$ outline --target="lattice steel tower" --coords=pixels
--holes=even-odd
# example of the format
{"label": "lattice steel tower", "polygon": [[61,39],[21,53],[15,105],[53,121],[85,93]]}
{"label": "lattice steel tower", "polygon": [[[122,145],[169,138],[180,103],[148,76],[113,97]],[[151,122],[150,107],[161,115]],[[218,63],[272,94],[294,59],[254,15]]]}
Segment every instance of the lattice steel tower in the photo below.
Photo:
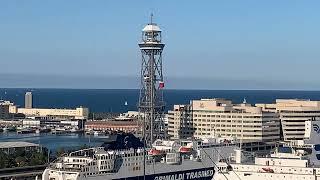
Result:
{"label": "lattice steel tower", "polygon": [[144,130],[143,128],[145,140],[147,144],[153,143],[156,138],[162,138],[165,136],[165,132],[163,120],[163,114],[165,105],[163,98],[163,90],[164,86],[162,70],[162,52],[165,44],[161,42],[161,30],[158,25],[152,22],[152,14],[150,23],[145,26],[142,31],[142,41],[139,45],[141,52],[142,56],[141,63],[141,82],[139,102],[139,111],[143,116]]}

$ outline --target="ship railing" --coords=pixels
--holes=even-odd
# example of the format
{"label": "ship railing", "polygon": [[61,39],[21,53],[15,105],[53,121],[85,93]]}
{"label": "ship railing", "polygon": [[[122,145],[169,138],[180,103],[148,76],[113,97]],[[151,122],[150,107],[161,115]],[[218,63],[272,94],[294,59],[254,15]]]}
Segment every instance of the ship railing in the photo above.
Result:
{"label": "ship railing", "polygon": [[49,166],[52,164],[58,163],[62,163],[63,161],[63,157],[66,157],[67,154],[62,154],[62,155],[58,157],[49,164]]}
{"label": "ship railing", "polygon": [[97,150],[98,149],[104,149],[101,147],[96,147],[94,148],[89,148],[76,151],[69,153],[69,156],[80,156],[79,154],[81,154],[81,156],[89,157],[91,157],[93,153],[94,154]]}
{"label": "ship railing", "polygon": [[199,145],[200,148],[204,148],[217,147],[233,146],[237,145],[237,143],[221,143],[219,144],[205,144]]}
{"label": "ship railing", "polygon": [[94,157],[88,156],[82,155],[84,156],[80,155],[74,155],[72,156],[65,156],[63,157],[77,158],[88,158],[92,159]]}
{"label": "ship railing", "polygon": [[[140,149],[140,148],[138,149],[129,149],[115,150],[112,152],[116,155],[120,155],[122,156],[126,154],[132,154],[133,156],[137,156],[138,153],[143,153],[144,149]],[[148,152],[148,149],[147,150]]]}
{"label": "ship railing", "polygon": [[75,167],[71,168],[61,167],[57,167],[53,165],[49,165],[49,168],[54,170],[65,171],[74,172],[78,172],[82,171],[82,168],[77,168]]}
{"label": "ship railing", "polygon": [[118,152],[137,152],[138,150],[143,152],[144,149],[142,148],[132,149],[134,148],[130,148],[126,149],[121,149],[113,150],[111,151]]}

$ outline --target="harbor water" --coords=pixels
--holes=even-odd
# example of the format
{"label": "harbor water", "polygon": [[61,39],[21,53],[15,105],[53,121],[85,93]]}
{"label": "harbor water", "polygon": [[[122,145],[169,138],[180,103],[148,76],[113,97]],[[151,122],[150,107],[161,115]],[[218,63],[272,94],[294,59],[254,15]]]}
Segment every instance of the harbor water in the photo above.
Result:
{"label": "harbor water", "polygon": [[16,132],[3,132],[1,133],[0,134],[0,142],[4,142],[11,141],[9,142],[18,141],[25,141],[39,144],[44,147],[48,148],[49,150],[54,152],[55,151],[60,148],[62,148],[66,150],[71,150],[76,149],[84,145],[91,146],[97,146],[101,145],[104,141],[104,140],[108,138],[107,136],[97,136],[74,133],[66,134],[59,134],[43,133],[39,134],[35,133],[25,134],[19,134]]}

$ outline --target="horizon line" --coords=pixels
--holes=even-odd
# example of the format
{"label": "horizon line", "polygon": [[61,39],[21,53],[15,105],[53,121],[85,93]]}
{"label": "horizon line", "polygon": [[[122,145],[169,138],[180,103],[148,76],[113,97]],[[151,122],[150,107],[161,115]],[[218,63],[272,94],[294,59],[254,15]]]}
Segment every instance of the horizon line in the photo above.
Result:
{"label": "horizon line", "polygon": [[[167,89],[163,89],[164,91],[168,90],[173,91],[179,91],[183,90],[188,91],[299,91],[316,92],[320,92],[320,88],[319,90],[298,89],[200,89],[202,88],[198,89],[173,88],[169,88]],[[52,88],[54,87],[0,87],[0,90],[11,89],[28,89],[32,91],[34,89],[40,89],[67,90],[141,90],[138,88],[72,88],[56,87]]]}

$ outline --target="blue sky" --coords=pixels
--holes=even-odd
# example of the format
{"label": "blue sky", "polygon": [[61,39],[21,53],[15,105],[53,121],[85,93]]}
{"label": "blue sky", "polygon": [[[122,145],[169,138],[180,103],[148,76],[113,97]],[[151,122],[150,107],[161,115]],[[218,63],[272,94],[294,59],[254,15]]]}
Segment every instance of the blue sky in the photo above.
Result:
{"label": "blue sky", "polygon": [[224,1],[204,0],[200,1],[144,0],[131,1],[127,0],[72,0],[68,1],[62,0],[49,1],[43,0],[1,0],[0,5],[0,87],[112,88],[138,88],[137,79],[140,67],[140,54],[138,44],[141,34],[141,30],[148,21],[150,13],[154,12],[155,20],[163,30],[163,40],[166,44],[164,52],[164,74],[166,78],[168,88],[199,89],[297,89],[316,90],[320,89],[319,69],[320,65],[320,46],[319,1],[300,1],[288,0],[278,1],[274,0],[264,1],[247,0],[239,1]]}

